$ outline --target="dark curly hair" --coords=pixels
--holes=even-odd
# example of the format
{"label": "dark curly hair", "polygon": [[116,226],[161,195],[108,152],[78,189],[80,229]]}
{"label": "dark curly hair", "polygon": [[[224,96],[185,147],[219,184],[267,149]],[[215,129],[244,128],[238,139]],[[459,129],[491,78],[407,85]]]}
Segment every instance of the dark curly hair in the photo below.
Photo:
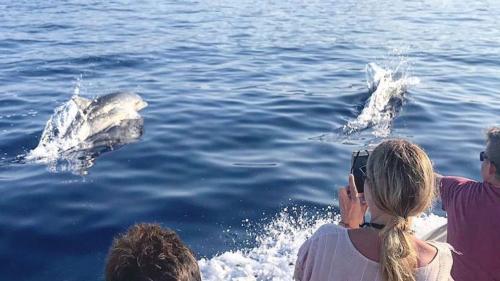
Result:
{"label": "dark curly hair", "polygon": [[172,230],[163,228],[157,224],[147,224],[146,223],[133,225],[127,232],[114,239],[113,243],[108,255],[106,267],[106,281],[201,281],[200,273],[198,265],[193,253],[187,246],[183,244],[178,235]]}

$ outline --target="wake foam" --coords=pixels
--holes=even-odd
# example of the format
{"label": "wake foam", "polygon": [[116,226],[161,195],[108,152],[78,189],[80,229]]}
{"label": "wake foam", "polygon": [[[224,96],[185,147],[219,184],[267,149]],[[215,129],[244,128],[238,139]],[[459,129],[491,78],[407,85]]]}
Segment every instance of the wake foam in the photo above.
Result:
{"label": "wake foam", "polygon": [[410,77],[407,71],[403,70],[402,64],[405,62],[401,62],[393,71],[381,67],[374,63],[368,63],[365,69],[367,86],[371,94],[360,113],[355,120],[349,121],[343,128],[343,133],[348,135],[369,128],[373,128],[373,134],[380,137],[384,137],[390,135],[392,121],[396,116],[400,110],[404,102],[405,94],[409,86],[415,85],[419,83],[418,77]]}
{"label": "wake foam", "polygon": [[[225,252],[209,259],[202,259],[198,261],[202,276],[202,280],[233,280],[242,281],[253,280],[257,281],[278,280],[293,280],[293,275],[296,258],[299,249],[303,242],[315,232],[322,225],[328,223],[338,224],[339,217],[334,215],[331,208],[309,214],[295,208],[285,209],[270,223],[264,226],[262,232],[255,236],[256,247]],[[433,214],[429,214],[416,219],[414,225],[417,237],[421,237],[438,227],[446,223],[446,219]]]}

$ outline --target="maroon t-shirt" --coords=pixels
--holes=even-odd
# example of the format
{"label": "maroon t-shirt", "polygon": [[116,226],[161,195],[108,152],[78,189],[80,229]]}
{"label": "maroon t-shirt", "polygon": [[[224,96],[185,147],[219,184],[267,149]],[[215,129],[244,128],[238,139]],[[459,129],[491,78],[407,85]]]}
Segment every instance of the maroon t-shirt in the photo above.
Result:
{"label": "maroon t-shirt", "polygon": [[489,281],[500,280],[500,188],[485,182],[477,182],[469,179],[457,177],[443,177],[440,186],[440,191],[443,208],[447,213],[448,218],[447,237],[448,243],[452,245],[459,254],[453,254],[453,262],[452,275],[455,281]]}

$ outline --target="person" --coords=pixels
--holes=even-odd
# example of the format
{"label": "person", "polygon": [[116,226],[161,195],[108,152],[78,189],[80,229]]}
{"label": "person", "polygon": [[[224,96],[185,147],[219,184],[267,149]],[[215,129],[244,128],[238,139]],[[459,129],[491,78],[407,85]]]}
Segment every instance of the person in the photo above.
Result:
{"label": "person", "polygon": [[162,228],[159,224],[149,224],[144,223],[134,225],[125,233],[114,239],[113,243],[109,252],[105,272],[106,281],[201,281],[199,268],[196,260],[191,250],[183,243],[175,232],[171,230]]}
{"label": "person", "polygon": [[458,281],[481,281],[500,280],[500,219],[496,216],[500,216],[500,127],[493,127],[488,130],[485,151],[480,152],[482,183],[462,177],[454,177],[437,175],[438,186],[443,210],[447,212],[447,242],[453,246],[457,253],[453,253],[454,263],[452,270],[452,277]]}
{"label": "person", "polygon": [[[294,273],[295,280],[355,280],[416,281],[425,280],[434,281],[451,280],[450,273],[453,261],[449,245],[437,242],[425,242],[416,238],[411,230],[412,218],[430,207],[434,194],[435,179],[431,162],[423,150],[416,145],[404,140],[387,140],[378,145],[369,156],[364,184],[364,194],[358,194],[353,176],[349,175],[349,186],[339,190],[342,227],[334,224],[323,225],[300,247]],[[371,214],[371,223],[363,223],[367,207]]]}

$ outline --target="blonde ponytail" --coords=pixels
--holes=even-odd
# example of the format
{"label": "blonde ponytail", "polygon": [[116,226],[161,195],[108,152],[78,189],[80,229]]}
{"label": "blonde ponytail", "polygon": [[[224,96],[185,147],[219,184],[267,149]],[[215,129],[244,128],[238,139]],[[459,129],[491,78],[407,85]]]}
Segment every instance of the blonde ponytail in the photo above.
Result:
{"label": "blonde ponytail", "polygon": [[394,217],[380,232],[381,241],[380,256],[380,263],[383,279],[387,281],[415,281],[415,276],[417,265],[417,255],[413,245],[410,217],[418,214],[429,208],[434,197],[434,174],[430,159],[420,147],[404,140],[390,140],[382,143],[376,147],[368,159],[367,168],[367,180],[370,186],[370,194],[374,202],[379,209]]}
{"label": "blonde ponytail", "polygon": [[415,281],[415,272],[417,265],[417,258],[410,234],[410,224],[408,220],[400,217],[394,219],[391,223],[385,226],[380,233],[382,240],[381,246],[380,263],[384,280],[391,281]]}

